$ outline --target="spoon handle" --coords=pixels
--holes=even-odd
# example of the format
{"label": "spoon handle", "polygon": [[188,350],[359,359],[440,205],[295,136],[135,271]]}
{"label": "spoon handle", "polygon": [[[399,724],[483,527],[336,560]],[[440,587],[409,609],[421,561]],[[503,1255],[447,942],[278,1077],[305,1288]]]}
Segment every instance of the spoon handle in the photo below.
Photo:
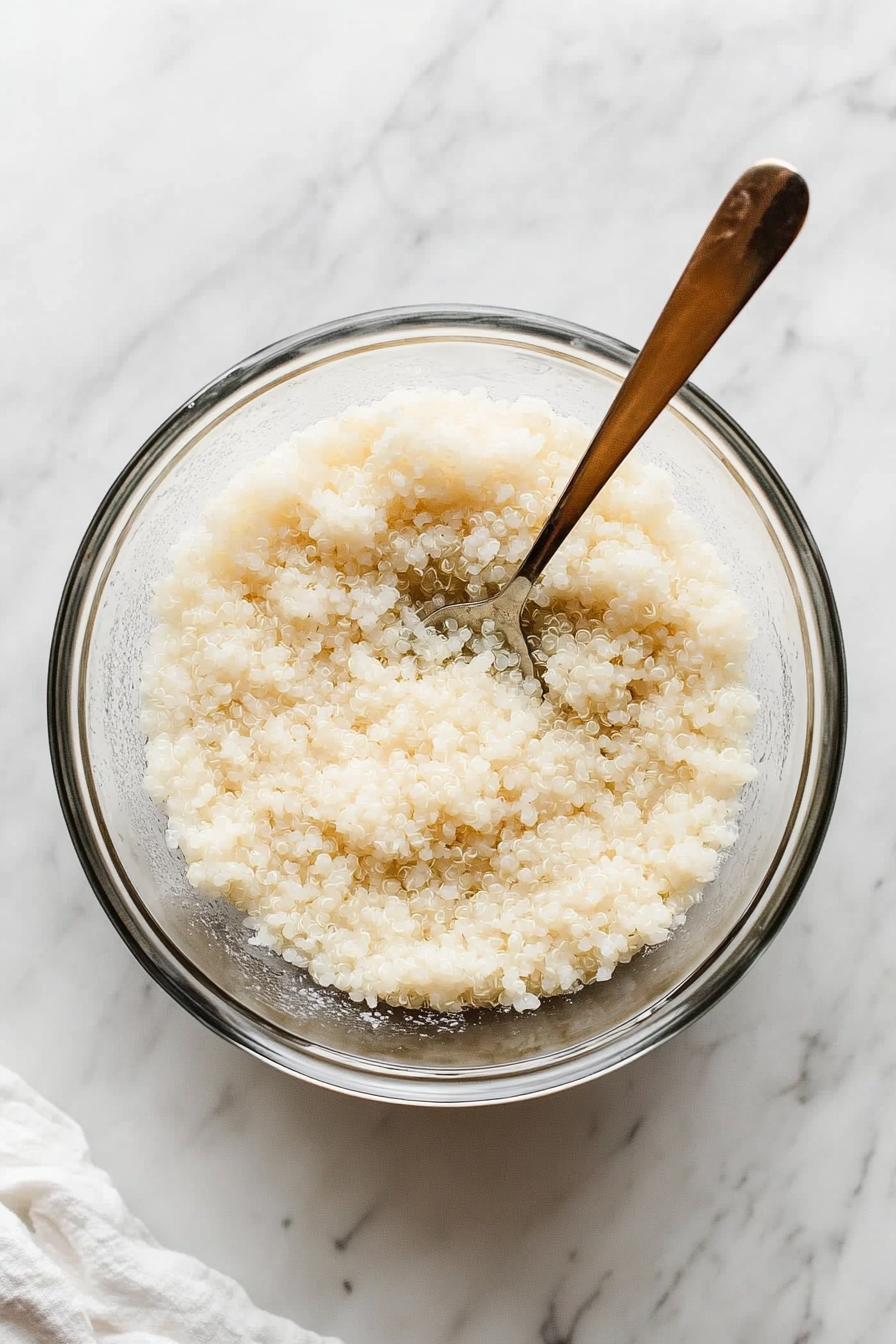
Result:
{"label": "spoon handle", "polygon": [[746,170],[733,185],[710,223],[594,437],[515,577],[535,581],[603,486],[787,251],[805,221],[810,197],[803,178],[785,163],[766,159]]}

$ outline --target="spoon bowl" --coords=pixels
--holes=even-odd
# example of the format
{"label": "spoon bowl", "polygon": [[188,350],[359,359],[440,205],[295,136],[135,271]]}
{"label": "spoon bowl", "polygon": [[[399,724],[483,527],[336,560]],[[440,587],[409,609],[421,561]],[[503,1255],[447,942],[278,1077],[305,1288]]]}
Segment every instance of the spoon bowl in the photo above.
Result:
{"label": "spoon bowl", "polygon": [[527,639],[521,624],[522,612],[531,592],[532,582],[522,575],[518,574],[493,597],[470,602],[449,604],[431,612],[425,617],[424,624],[449,632],[466,627],[477,633],[487,627],[485,633],[499,631],[524,678],[536,678],[536,671]]}

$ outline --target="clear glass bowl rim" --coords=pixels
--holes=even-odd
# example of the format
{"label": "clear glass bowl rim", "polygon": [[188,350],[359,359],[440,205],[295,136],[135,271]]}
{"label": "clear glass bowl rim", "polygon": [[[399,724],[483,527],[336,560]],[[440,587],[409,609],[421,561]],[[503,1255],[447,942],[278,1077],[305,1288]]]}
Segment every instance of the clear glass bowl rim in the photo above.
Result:
{"label": "clear glass bowl rim", "polygon": [[219,403],[286,362],[337,346],[344,354],[351,343],[435,327],[473,333],[478,327],[547,343],[629,365],[638,352],[618,340],[582,326],[527,311],[482,306],[430,305],[377,310],[321,325],[269,345],[225,371],[174,412],[139,448],[105,495],[85,533],[65,582],[51,642],[47,696],[49,740],[54,776],[66,824],[83,869],[99,901],[133,954],[156,981],[192,1014],[223,1037],[283,1071],[346,1094],[415,1105],[480,1105],[544,1095],[602,1075],[642,1055],[685,1028],[727,992],[757,959],[790,914],[814,866],[833,811],[845,752],[847,716],[846,664],[839,617],[827,572],[811,532],[786,486],[759,448],[724,410],[692,384],[686,384],[676,398],[713,426],[764,492],[798,562],[810,599],[817,646],[809,661],[815,697],[812,737],[819,755],[815,784],[785,867],[754,899],[747,931],[717,949],[713,960],[687,989],[609,1046],[581,1050],[571,1058],[537,1060],[529,1067],[465,1076],[463,1071],[444,1071],[437,1077],[376,1065],[286,1037],[228,997],[186,961],[153,921],[134,892],[130,896],[111,872],[103,852],[102,819],[95,816],[83,782],[88,766],[80,717],[80,684],[85,652],[78,655],[93,585],[106,542],[121,513],[167,448]]}

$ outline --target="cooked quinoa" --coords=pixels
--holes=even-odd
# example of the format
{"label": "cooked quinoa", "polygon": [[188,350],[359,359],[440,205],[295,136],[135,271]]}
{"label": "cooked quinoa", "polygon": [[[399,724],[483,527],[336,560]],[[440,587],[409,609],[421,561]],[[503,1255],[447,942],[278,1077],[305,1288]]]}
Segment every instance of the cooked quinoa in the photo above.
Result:
{"label": "cooked quinoa", "polygon": [[600,495],[536,585],[528,611],[546,692],[517,672],[497,636],[436,632],[420,624],[427,604],[489,595],[512,576],[590,439],[591,429],[533,399],[497,403],[487,394],[404,390],[306,429],[235,477],[171,551],[172,572],[157,586],[154,628],[143,672],[143,729],[147,737],[147,788],[168,814],[168,844],[184,853],[189,881],[204,894],[224,896],[244,912],[254,940],[354,999],[455,1011],[475,1004],[535,1008],[542,997],[603,980],[644,946],[663,943],[714,874],[721,850],[732,844],[737,792],[754,774],[746,741],[756,704],[744,681],[749,622],[716,553],[675,503],[670,479],[660,468],[630,458]]}

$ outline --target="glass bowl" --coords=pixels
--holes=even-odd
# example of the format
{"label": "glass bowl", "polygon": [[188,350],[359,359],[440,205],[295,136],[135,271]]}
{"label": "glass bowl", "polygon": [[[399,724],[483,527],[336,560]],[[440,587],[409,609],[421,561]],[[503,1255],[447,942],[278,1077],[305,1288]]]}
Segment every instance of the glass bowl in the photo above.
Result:
{"label": "glass bowl", "polygon": [[817,856],[835,799],[845,736],[845,667],[836,609],[824,567],[804,520],[776,473],[741,429],[711,400],[688,385],[635,449],[672,473],[677,496],[721,554],[756,629],[748,672],[761,707],[751,741],[759,777],[743,791],[738,840],[684,925],[668,942],[619,967],[611,980],[545,1002],[533,1013],[487,1010],[454,1015],[356,1005],[338,991],[317,987],[306,973],[249,943],[238,912],[224,901],[202,898],[187,884],[183,859],[165,846],[165,818],[143,789],[144,743],[138,723],[140,667],[152,622],[150,602],[154,582],[168,569],[168,547],[234,473],[300,428],[401,387],[485,388],[496,397],[541,396],[558,412],[597,426],[636,352],[585,328],[527,313],[470,307],[390,310],[324,326],[268,347],[223,374],[172,415],[140,449],[107,494],[87,531],[68,578],[55,628],[49,672],[49,728],[55,776],[68,827],[95,893],[137,958],[176,999],[221,1035],[291,1074],[358,1096],[429,1105],[481,1104],[541,1095],[595,1077],[639,1056],[691,1022],[732,986],[757,957],[792,908]]}

